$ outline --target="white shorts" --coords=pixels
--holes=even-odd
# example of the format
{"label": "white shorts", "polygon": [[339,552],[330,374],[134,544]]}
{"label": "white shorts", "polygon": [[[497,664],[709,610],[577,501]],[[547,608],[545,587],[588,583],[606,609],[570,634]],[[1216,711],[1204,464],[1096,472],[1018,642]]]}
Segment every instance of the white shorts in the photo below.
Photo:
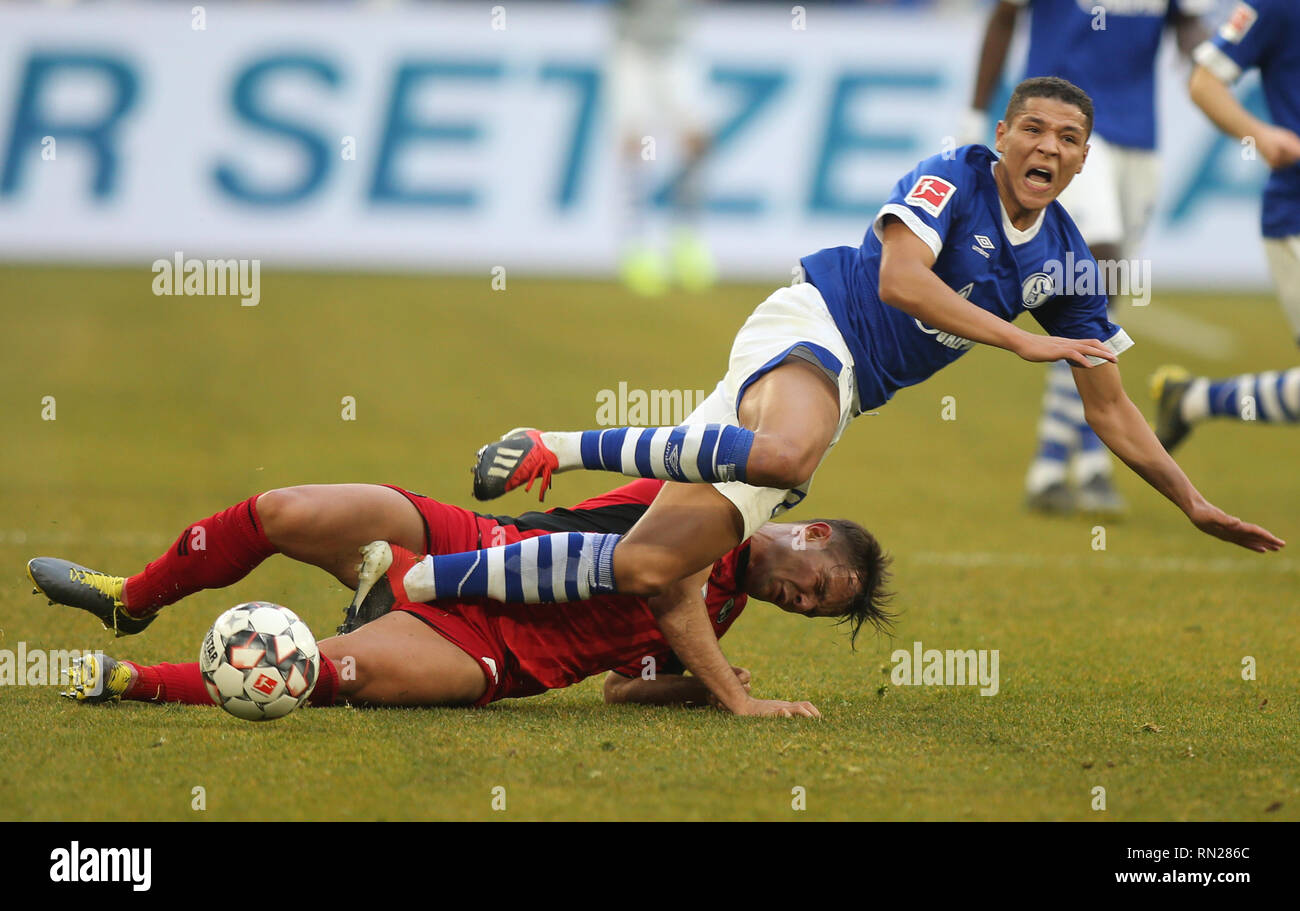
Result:
{"label": "white shorts", "polygon": [[662,127],[678,133],[702,132],[702,122],[697,112],[702,94],[702,79],[690,56],[682,49],[648,49],[634,42],[620,41],[615,46],[610,65],[610,84],[613,118],[620,137],[647,135]]}
{"label": "white shorts", "polygon": [[1280,304],[1291,326],[1296,342],[1300,345],[1300,235],[1293,235],[1283,238],[1264,238],[1263,242],[1271,273],[1276,286]]}
{"label": "white shorts", "polygon": [[1154,151],[1114,145],[1093,133],[1089,141],[1090,147],[1084,168],[1058,198],[1074,221],[1086,243],[1092,248],[1100,244],[1118,244],[1124,258],[1135,255],[1152,216],[1158,191],[1158,158]]}
{"label": "white shorts", "polygon": [[[803,358],[821,367],[838,386],[840,417],[831,444],[832,448],[850,422],[858,413],[853,358],[818,289],[806,282],[778,289],[751,314],[736,336],[730,356],[728,372],[713,391],[686,420],[687,424],[720,423],[739,425],[738,405],[749,386],[791,356]],[[812,479],[794,490],[755,487],[739,482],[718,483],[713,486],[737,507],[743,518],[745,539],[776,515],[798,504],[807,494]]]}

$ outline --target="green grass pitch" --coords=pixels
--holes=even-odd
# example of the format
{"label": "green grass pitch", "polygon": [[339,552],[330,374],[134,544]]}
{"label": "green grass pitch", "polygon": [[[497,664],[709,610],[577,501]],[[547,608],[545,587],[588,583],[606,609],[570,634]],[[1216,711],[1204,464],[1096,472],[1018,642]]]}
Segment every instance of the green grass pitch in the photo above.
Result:
{"label": "green grass pitch", "polygon": [[[759,694],[815,701],[823,721],[734,719],[715,712],[604,706],[598,682],[482,710],[299,710],[283,721],[255,726],[208,707],[84,707],[58,699],[54,686],[0,686],[0,819],[449,819],[1027,820],[1300,819],[1300,676],[1300,482],[1297,429],[1225,424],[1198,428],[1179,457],[1210,500],[1293,541],[1281,554],[1262,557],[1204,537],[1121,465],[1118,481],[1132,508],[1126,521],[1105,524],[1106,550],[1093,549],[1095,521],[1034,519],[1020,509],[1022,475],[1031,452],[1045,369],[982,349],[857,423],[821,469],[809,500],[792,516],[843,515],[863,521],[896,557],[897,638],[862,637],[854,654],[839,628],[753,603],[723,646],[733,662],[751,668]],[[0,268],[0,402],[5,440],[0,450],[0,648],[95,649],[145,662],[195,660],[201,636],[221,609],[259,598],[291,606],[322,636],[333,628],[348,594],[324,573],[275,557],[232,590],[201,593],[171,608],[142,636],[114,641],[89,616],[31,597],[22,566],[31,555],[62,555],[113,573],[136,572],[190,522],[264,489],[307,482],[386,481],[468,506],[472,452],[509,426],[592,427],[600,389],[711,389],[723,370],[732,334],[769,288],[745,284],[645,303],[606,283],[510,278],[506,291],[492,291],[490,279],[264,272],[261,305],[242,309],[235,298],[153,297],[148,269],[13,267]],[[1121,359],[1129,392],[1147,411],[1146,375],[1168,359],[1219,375],[1294,365],[1296,354],[1270,295],[1157,294],[1150,307],[1118,315],[1138,345]],[[1000,693],[986,698],[970,687],[889,686],[890,653],[917,640],[936,649],[999,649]],[[550,500],[560,506],[614,485],[616,477],[572,474],[559,477]],[[492,508],[519,513],[536,502],[516,492]],[[355,396],[356,421],[342,420],[343,396]],[[942,420],[943,396],[955,396],[956,420]],[[506,810],[492,810],[493,788],[505,787]],[[1244,657],[1256,660],[1257,680],[1242,680]],[[1105,788],[1106,810],[1093,810],[1095,787]],[[803,788],[806,810],[792,809],[793,789]],[[50,395],[56,420],[41,419]],[[207,809],[192,809],[201,786]]]}

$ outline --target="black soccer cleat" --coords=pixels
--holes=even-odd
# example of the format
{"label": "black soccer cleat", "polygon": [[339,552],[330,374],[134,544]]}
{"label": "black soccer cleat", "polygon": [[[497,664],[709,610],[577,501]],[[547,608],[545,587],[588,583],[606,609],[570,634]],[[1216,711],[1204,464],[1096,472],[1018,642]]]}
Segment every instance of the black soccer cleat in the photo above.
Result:
{"label": "black soccer cleat", "polygon": [[27,574],[35,587],[32,594],[44,594],[51,604],[60,604],[85,610],[97,617],[106,629],[112,629],[118,637],[139,633],[152,622],[156,614],[140,617],[133,616],[126,611],[122,600],[125,577],[110,576],[60,558],[40,557],[27,561]]}
{"label": "black soccer cleat", "polygon": [[1152,376],[1150,382],[1150,392],[1157,406],[1156,436],[1167,452],[1171,453],[1191,432],[1193,426],[1183,419],[1181,409],[1183,398],[1192,381],[1191,375],[1182,367],[1167,365],[1159,368]]}
{"label": "black soccer cleat", "polygon": [[558,460],[541,439],[541,432],[531,428],[517,428],[510,431],[499,440],[483,447],[477,452],[474,470],[473,494],[476,500],[484,501],[497,498],[524,484],[529,491],[540,476],[541,481],[539,499],[543,501],[551,482],[551,475],[558,467]]}
{"label": "black soccer cleat", "polygon": [[[353,600],[346,609],[344,622],[337,628],[338,635],[345,635],[390,612],[397,600],[387,574],[394,566],[394,548],[384,541],[375,541],[361,548],[362,562],[358,567],[358,585]],[[396,568],[404,574],[410,565]]]}

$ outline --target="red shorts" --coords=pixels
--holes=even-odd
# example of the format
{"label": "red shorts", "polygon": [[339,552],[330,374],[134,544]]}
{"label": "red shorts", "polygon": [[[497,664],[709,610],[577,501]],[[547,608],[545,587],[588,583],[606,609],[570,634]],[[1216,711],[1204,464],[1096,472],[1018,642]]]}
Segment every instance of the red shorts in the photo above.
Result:
{"label": "red shorts", "polygon": [[441,603],[437,604],[417,603],[398,603],[392,609],[411,613],[459,648],[480,665],[488,685],[484,693],[473,705],[480,706],[503,699],[531,696],[546,691],[547,687],[523,672],[516,658],[505,646],[494,626],[478,606],[472,603]]}
{"label": "red shorts", "polygon": [[[406,603],[395,605],[393,609],[412,613],[477,662],[482,669],[488,685],[486,691],[473,705],[480,706],[502,699],[535,695],[548,689],[522,671],[515,656],[509,652],[495,626],[478,605],[472,603],[439,602],[438,604]],[[512,526],[503,526],[474,512],[405,490],[394,485],[385,485],[405,496],[418,510],[425,525],[425,553],[455,553],[515,542],[538,532],[521,533]]]}
{"label": "red shorts", "polygon": [[443,503],[435,499],[408,491],[394,485],[384,485],[406,497],[419,512],[425,528],[425,553],[440,554],[451,554],[514,543],[526,537],[531,537],[542,532],[521,532],[513,526],[503,526],[495,521],[458,506]]}

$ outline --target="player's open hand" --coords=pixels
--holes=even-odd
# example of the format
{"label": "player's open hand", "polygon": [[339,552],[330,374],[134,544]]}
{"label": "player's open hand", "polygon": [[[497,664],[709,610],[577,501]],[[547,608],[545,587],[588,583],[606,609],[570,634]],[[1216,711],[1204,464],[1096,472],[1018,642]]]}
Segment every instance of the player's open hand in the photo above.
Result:
{"label": "player's open hand", "polygon": [[1117,361],[1117,357],[1112,351],[1099,341],[1094,339],[1071,339],[1037,335],[1030,333],[1025,333],[1023,338],[1012,351],[1023,359],[1032,362],[1053,362],[1059,360],[1065,360],[1074,365],[1082,367],[1091,366],[1087,356],[1096,356],[1112,363]]}
{"label": "player's open hand", "polygon": [[1260,553],[1266,553],[1279,550],[1287,543],[1261,527],[1246,522],[1210,504],[1206,503],[1195,507],[1188,513],[1189,518],[1201,531],[1220,539]]}
{"label": "player's open hand", "polygon": [[803,717],[820,718],[820,712],[809,701],[791,702],[779,700],[763,700],[750,698],[744,706],[735,714],[748,716]]}

